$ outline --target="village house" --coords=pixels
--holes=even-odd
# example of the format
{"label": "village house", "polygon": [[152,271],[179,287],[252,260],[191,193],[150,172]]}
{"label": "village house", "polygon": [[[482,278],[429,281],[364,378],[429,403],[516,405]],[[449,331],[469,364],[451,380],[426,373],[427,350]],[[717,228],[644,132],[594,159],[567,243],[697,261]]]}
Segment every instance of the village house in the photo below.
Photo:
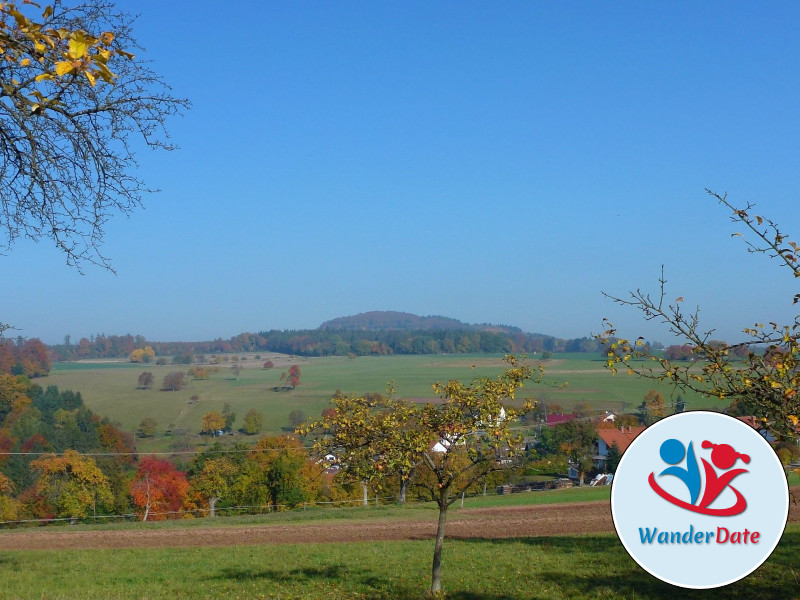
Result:
{"label": "village house", "polygon": [[597,434],[597,452],[594,458],[596,467],[603,472],[606,468],[606,460],[608,456],[610,448],[616,443],[621,456],[635,438],[646,428],[643,426],[621,426],[617,428],[601,428],[596,430]]}

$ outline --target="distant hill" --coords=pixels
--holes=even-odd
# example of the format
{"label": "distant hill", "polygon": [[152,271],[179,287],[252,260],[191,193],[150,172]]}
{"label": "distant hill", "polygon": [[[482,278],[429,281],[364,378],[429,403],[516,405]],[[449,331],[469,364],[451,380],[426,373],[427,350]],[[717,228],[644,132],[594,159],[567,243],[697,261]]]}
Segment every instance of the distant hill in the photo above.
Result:
{"label": "distant hill", "polygon": [[159,358],[172,356],[177,364],[189,364],[199,357],[212,354],[258,352],[276,352],[306,356],[354,356],[400,354],[512,353],[575,352],[598,353],[602,344],[594,338],[565,339],[539,333],[527,333],[517,327],[489,324],[469,324],[443,316],[422,316],[396,311],[372,311],[350,316],[336,318],[325,322],[316,329],[304,330],[275,330],[242,333],[226,340],[221,338],[197,342],[165,342],[149,341],[141,336],[94,336],[90,339],[82,338],[78,344],[67,344],[47,347],[53,360],[65,361],[89,358],[125,358],[135,349],[150,345]]}
{"label": "distant hill", "polygon": [[406,312],[390,311],[371,311],[350,316],[340,317],[324,322],[319,326],[318,330],[363,331],[387,331],[391,330],[412,331],[430,331],[434,330],[451,331],[491,331],[501,333],[517,333],[522,331],[518,328],[500,325],[480,324],[467,324],[452,318],[441,316],[421,316]]}

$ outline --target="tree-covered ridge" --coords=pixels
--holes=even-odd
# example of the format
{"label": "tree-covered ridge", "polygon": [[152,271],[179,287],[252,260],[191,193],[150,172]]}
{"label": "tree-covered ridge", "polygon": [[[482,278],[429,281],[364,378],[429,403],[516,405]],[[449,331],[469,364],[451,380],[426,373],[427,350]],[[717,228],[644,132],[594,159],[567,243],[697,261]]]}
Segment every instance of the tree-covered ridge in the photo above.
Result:
{"label": "tree-covered ridge", "polygon": [[453,318],[442,316],[419,316],[411,313],[394,311],[372,311],[350,316],[340,317],[324,322],[318,329],[325,330],[355,330],[368,331],[391,330],[396,329],[414,331],[444,330],[467,331],[490,331],[512,333],[521,333],[522,329],[505,325],[483,324],[468,324]]}
{"label": "tree-covered ridge", "polygon": [[487,353],[598,352],[602,349],[599,341],[587,337],[571,339],[516,331],[511,328],[490,326],[480,329],[471,329],[394,329],[372,330],[338,329],[288,330],[272,330],[255,333],[242,333],[231,338],[197,342],[152,342],[139,335],[111,336],[100,335],[82,339],[76,344],[62,344],[49,347],[53,360],[66,361],[93,358],[127,358],[136,350],[150,346],[157,357],[178,356],[188,358],[182,362],[190,363],[192,355],[255,352],[272,352],[308,356],[346,356],[430,354]]}

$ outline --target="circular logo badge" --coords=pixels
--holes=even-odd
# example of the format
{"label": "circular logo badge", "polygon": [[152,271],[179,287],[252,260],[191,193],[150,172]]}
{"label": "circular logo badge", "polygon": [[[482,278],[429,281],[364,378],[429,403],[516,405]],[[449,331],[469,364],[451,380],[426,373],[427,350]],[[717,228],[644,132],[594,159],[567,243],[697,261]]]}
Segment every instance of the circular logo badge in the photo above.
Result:
{"label": "circular logo badge", "polygon": [[619,464],[612,483],[611,498],[612,517],[619,538],[629,555],[646,571],[665,582],[682,587],[700,589],[727,585],[750,574],[766,560],[779,542],[788,518],[789,498],[787,479],[779,459],[765,438],[744,422],[724,414],[701,411],[690,411],[665,418],[647,428],[628,447]]}

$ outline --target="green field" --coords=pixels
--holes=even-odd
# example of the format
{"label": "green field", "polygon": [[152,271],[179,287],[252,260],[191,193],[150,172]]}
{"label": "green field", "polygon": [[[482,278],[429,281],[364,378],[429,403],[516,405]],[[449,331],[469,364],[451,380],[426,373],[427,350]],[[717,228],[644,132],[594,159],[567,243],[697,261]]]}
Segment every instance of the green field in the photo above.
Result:
{"label": "green field", "polygon": [[[432,543],[428,541],[399,541],[212,548],[22,551],[0,552],[0,599],[172,600],[181,598],[367,600],[424,599],[428,583]],[[787,529],[775,552],[756,572],[736,583],[718,590],[682,590],[656,580],[641,569],[629,558],[614,534],[533,538],[450,540],[445,545],[443,587],[451,600],[541,600],[713,598],[775,600],[799,599],[797,554],[800,550],[800,525],[792,524]]]}
{"label": "green field", "polygon": [[[178,370],[188,370],[186,365],[136,365],[125,362],[98,362],[56,363],[51,376],[35,380],[42,386],[53,384],[64,390],[80,391],[88,407],[133,433],[144,417],[154,417],[161,432],[170,425],[187,430],[191,436],[200,432],[202,415],[212,410],[221,411],[227,401],[237,414],[236,428],[241,426],[244,415],[253,407],[265,415],[265,433],[278,434],[289,429],[289,412],[298,408],[310,417],[319,415],[337,389],[347,393],[384,392],[388,381],[394,381],[398,397],[429,398],[434,396],[431,385],[435,382],[455,378],[467,381],[476,376],[494,376],[505,366],[500,355],[450,355],[306,358],[265,355],[258,362],[250,357],[237,382],[227,364],[207,380],[190,381],[182,391],[170,392],[157,390],[166,374]],[[557,402],[567,409],[580,402],[586,402],[598,409],[634,410],[649,389],[660,389],[669,403],[671,388],[624,374],[613,375],[604,369],[604,360],[593,355],[565,354],[544,362],[545,383],[529,384],[519,396],[535,398],[547,403]],[[294,391],[274,392],[289,364],[299,364],[302,374],[301,383]],[[138,442],[140,451],[164,450],[169,444],[169,438],[158,438]],[[156,389],[136,390],[138,376],[143,370],[154,373]],[[704,408],[718,405],[713,399],[706,399],[694,394],[684,394],[690,408]],[[276,367],[268,370],[258,367],[267,358],[274,359]],[[194,437],[192,445],[208,442],[207,438]]]}
{"label": "green field", "polygon": [[[237,546],[201,548],[11,551],[0,552],[0,600],[49,599],[169,600],[178,598],[368,600],[423,599],[428,586],[432,540],[413,541]],[[448,540],[445,545],[443,587],[450,600],[548,600],[713,598],[775,600],[800,599],[800,588],[797,555],[800,550],[800,523],[788,526],[778,547],[761,567],[740,582],[715,590],[683,590],[658,581],[636,565],[613,534],[538,537],[534,538]],[[301,521],[315,527],[336,520],[435,519],[435,507],[429,503],[406,506],[298,511],[261,516],[247,516],[216,520],[217,535],[224,536],[226,528],[289,524]],[[608,498],[608,487],[572,489],[495,498],[468,498],[466,507],[581,501]],[[138,529],[208,527],[208,519],[154,523],[131,523],[97,526],[77,525],[76,530]],[[457,518],[459,510],[455,504],[452,518]]]}

